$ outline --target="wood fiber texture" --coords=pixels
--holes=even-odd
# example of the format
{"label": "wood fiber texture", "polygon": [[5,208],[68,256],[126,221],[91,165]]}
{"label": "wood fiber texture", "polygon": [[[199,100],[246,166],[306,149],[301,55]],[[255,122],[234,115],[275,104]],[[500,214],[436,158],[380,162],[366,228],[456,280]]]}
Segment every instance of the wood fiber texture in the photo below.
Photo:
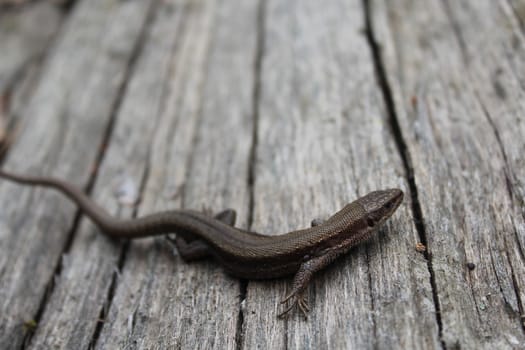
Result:
{"label": "wood fiber texture", "polygon": [[[164,236],[126,242],[108,239],[64,197],[47,189],[22,187],[0,179],[0,347],[12,349],[196,349],[519,349],[525,347],[524,305],[525,286],[525,2],[520,0],[339,0],[324,2],[313,0],[149,0],[145,1],[85,0],[59,2],[43,1],[0,4],[0,142],[4,147],[0,160],[3,169],[35,175],[53,175],[77,184],[110,213],[123,219],[163,210],[186,208],[216,213],[230,207],[237,210],[237,227],[274,235],[309,226],[312,219],[328,217],[349,202],[373,190],[397,187],[405,192],[404,203],[373,240],[357,248],[315,276],[308,290],[311,311],[306,321],[298,311],[285,320],[276,318],[291,280],[255,281],[234,279],[210,259],[186,265]],[[117,196],[128,193],[128,203]]]}

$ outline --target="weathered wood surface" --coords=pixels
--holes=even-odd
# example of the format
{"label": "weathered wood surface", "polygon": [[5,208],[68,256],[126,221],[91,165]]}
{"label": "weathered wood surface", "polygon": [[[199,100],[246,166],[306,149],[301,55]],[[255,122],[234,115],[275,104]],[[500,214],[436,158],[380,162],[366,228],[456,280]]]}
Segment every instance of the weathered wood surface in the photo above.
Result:
{"label": "weathered wood surface", "polygon": [[0,51],[1,55],[0,64],[0,143],[8,143],[10,139],[7,134],[7,130],[15,127],[16,123],[20,122],[19,118],[24,115],[23,109],[35,85],[39,75],[41,64],[50,48],[63,18],[63,14],[59,7],[48,2],[38,2],[6,12],[0,12]]}
{"label": "weathered wood surface", "polygon": [[[263,60],[261,70],[257,156],[255,175],[254,229],[268,233],[289,230],[307,225],[315,217],[335,212],[348,200],[378,188],[400,187],[407,191],[402,164],[389,128],[381,93],[375,82],[373,61],[363,30],[365,24],[361,3],[340,1],[328,3],[313,0],[296,2],[268,2],[265,13]],[[286,290],[286,282],[262,283],[248,283],[244,344],[249,349],[259,346],[263,348],[323,348],[412,347],[437,345],[437,330],[434,314],[430,281],[424,258],[413,249],[418,234],[410,220],[409,198],[399,214],[372,244],[364,246],[332,266],[313,283],[310,290],[311,304],[314,310],[308,323],[297,313],[286,322],[275,323],[276,307]],[[404,315],[402,322],[397,321],[400,314]]]}
{"label": "weathered wood surface", "polygon": [[[34,174],[46,173],[69,178],[75,183],[84,187],[89,183],[104,139],[104,135],[110,124],[123,87],[128,77],[127,72],[146,20],[149,2],[115,3],[111,0],[79,2],[75,7],[63,27],[61,37],[47,57],[34,93],[28,101],[22,126],[4,164],[5,167]],[[0,264],[1,268],[0,344],[6,348],[19,348],[26,338],[23,321],[36,321],[46,310],[47,300],[53,297],[54,285],[60,282],[61,272],[68,264],[67,255],[71,242],[76,236],[75,207],[56,194],[38,189],[30,189],[23,191],[2,181],[0,190],[2,199],[1,250]],[[69,347],[67,342],[76,342],[79,334],[58,337],[62,346]],[[86,333],[85,337],[90,338],[90,329],[85,326],[74,331]],[[85,287],[90,285],[89,279],[84,279]],[[97,324],[91,324],[93,330]]]}
{"label": "weathered wood surface", "polygon": [[[238,211],[238,225],[271,235],[308,225],[313,217],[325,217],[356,197],[376,188],[399,187],[406,191],[405,202],[375,240],[355,250],[318,275],[308,291],[312,310],[307,322],[296,313],[286,321],[275,318],[289,281],[250,282],[230,277],[211,261],[185,265],[163,237],[120,243],[104,237],[89,220],[77,216],[75,206],[52,191],[24,188],[0,180],[0,343],[2,348],[262,348],[487,348],[516,349],[525,347],[523,302],[525,298],[525,153],[525,77],[524,2],[516,0],[450,1],[435,0],[235,1],[180,0],[119,2],[111,0],[77,0],[68,11],[44,1],[0,9],[0,51],[7,47],[14,51],[0,57],[0,93],[11,97],[1,115],[15,137],[2,162],[5,169],[64,177],[87,189],[94,199],[114,214],[124,218],[179,207],[218,211],[230,206]],[[141,201],[134,207],[121,204],[113,192],[124,182],[136,188]],[[49,17],[41,32],[28,25],[6,26],[7,21],[30,24]],[[427,244],[428,254],[415,251],[419,242]]]}
{"label": "weathered wood surface", "polygon": [[[525,57],[523,29],[507,1],[444,2],[439,0],[426,2],[408,1],[382,1],[375,4],[374,19],[394,100],[395,110],[412,162],[431,260],[442,325],[442,339],[446,347],[491,348],[524,347],[523,311],[525,264],[523,252],[525,237],[524,206],[525,122]],[[467,263],[473,263],[477,266],[470,272]]]}

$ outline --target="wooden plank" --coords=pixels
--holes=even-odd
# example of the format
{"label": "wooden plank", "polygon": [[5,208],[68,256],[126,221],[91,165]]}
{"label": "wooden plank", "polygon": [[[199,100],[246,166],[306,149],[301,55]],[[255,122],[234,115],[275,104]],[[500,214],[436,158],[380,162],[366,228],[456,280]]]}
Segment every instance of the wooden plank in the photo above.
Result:
{"label": "wooden plank", "polygon": [[[181,207],[200,209],[206,207],[216,212],[228,206],[239,209],[239,225],[246,227],[248,204],[247,174],[252,131],[251,119],[254,78],[253,66],[255,51],[257,1],[238,1],[218,3],[203,1],[191,2],[188,6],[178,52],[173,63],[174,71],[166,77],[170,84],[167,91],[167,101],[162,111],[153,140],[143,201],[139,209],[139,215]],[[157,245],[153,240],[132,243],[120,276],[111,307],[96,347],[109,349],[130,347],[149,348],[205,348],[230,349],[235,347],[239,310],[239,281],[229,276],[211,261],[189,264],[172,255],[165,242]]]}
{"label": "wooden plank", "polygon": [[48,2],[39,2],[16,9],[0,12],[0,52],[2,52],[2,57],[0,60],[0,94],[5,93],[13,83],[20,78],[21,72],[31,61],[36,59],[47,49],[50,42],[59,27],[61,17],[59,9]]}
{"label": "wooden plank", "polygon": [[[169,81],[167,77],[172,68],[172,57],[178,35],[173,35],[180,30],[183,12],[172,3],[163,3],[155,9],[154,18],[142,45],[141,53],[131,73],[122,104],[118,112],[115,124],[93,191],[93,199],[113,214],[122,217],[130,217],[134,211],[133,206],[121,205],[114,193],[125,180],[139,193],[141,184],[146,171],[149,158],[149,144],[151,144],[160,110],[165,102],[165,91]],[[64,259],[60,275],[55,280],[56,286],[48,301],[40,325],[32,339],[31,346],[36,349],[43,348],[85,348],[92,347],[96,341],[106,313],[108,298],[111,294],[111,286],[121,263],[123,251],[122,245],[101,235],[100,231],[86,218],[81,224],[71,248]]]}
{"label": "wooden plank", "polygon": [[[399,187],[407,191],[403,168],[388,121],[381,95],[375,80],[372,56],[364,33],[364,16],[360,1],[319,2],[315,1],[268,1],[264,25],[265,41],[262,65],[255,190],[254,228],[269,234],[308,226],[313,217],[327,216],[358,196],[375,189]],[[317,276],[309,290],[311,313],[307,322],[299,313],[292,314],[288,322],[276,319],[278,304],[289,282],[248,283],[243,348],[352,348],[439,348],[438,331],[428,271],[424,257],[415,251],[414,246],[419,240],[411,218],[409,194],[394,217],[373,242],[357,249]]]}
{"label": "wooden plank", "polygon": [[[377,238],[317,276],[309,291],[312,310],[308,322],[295,313],[287,322],[276,319],[278,303],[290,282],[250,282],[239,314],[243,285],[210,262],[185,265],[162,239],[150,239],[123,245],[104,239],[88,220],[82,220],[78,232],[73,233],[74,207],[66,199],[42,190],[31,190],[0,182],[0,343],[17,348],[26,339],[22,324],[35,318],[39,321],[28,348],[77,347],[122,348],[126,347],[305,348],[440,348],[439,323],[444,347],[518,348],[525,343],[522,323],[524,287],[524,168],[523,24],[519,1],[442,2],[374,2],[373,18],[393,94],[395,111],[412,161],[431,257],[430,268],[440,310],[437,322],[427,262],[413,247],[420,240],[413,225],[405,174],[380,91],[376,83],[370,49],[364,34],[362,2],[265,1],[259,29],[257,1],[220,3],[191,0],[160,2],[132,76],[125,73],[147,17],[149,3],[100,1],[79,3],[46,63],[24,117],[27,121],[7,160],[6,168],[68,178],[85,187],[124,80],[130,79],[94,189],[94,198],[117,216],[131,217],[135,209],[120,206],[112,194],[119,178],[131,179],[144,196],[137,215],[179,207],[222,209],[229,206],[239,209],[240,227],[249,225],[250,191],[248,180],[254,102],[258,109],[253,228],[269,235],[308,225],[313,217],[330,215],[348,201],[373,189],[394,186],[406,189],[405,204]],[[258,29],[265,46],[258,58],[256,45]],[[258,82],[257,59],[263,60]]]}
{"label": "wooden plank", "polygon": [[[468,81],[474,88],[474,92],[493,133],[501,153],[503,174],[506,187],[502,188],[499,196],[503,199],[498,203],[496,215],[500,217],[496,221],[497,230],[503,233],[501,246],[506,252],[499,257],[509,260],[505,265],[498,259],[493,263],[506,304],[509,303],[513,313],[512,318],[519,317],[525,332],[525,278],[525,239],[525,142],[525,38],[523,33],[525,13],[525,2],[514,0],[510,2],[504,1],[495,2],[485,1],[464,5],[465,11],[452,2],[449,14],[457,24],[457,34],[465,44],[464,48],[468,61]],[[504,195],[505,188],[508,192],[508,197]],[[500,30],[490,30],[496,27]]]}
{"label": "wooden plank", "polygon": [[[42,76],[28,105],[26,122],[5,163],[5,168],[29,174],[49,174],[68,179],[81,186],[86,186],[111,116],[112,110],[126,75],[126,70],[146,17],[149,2],[137,2],[117,3],[106,0],[79,2],[64,27],[61,37],[53,51],[48,56],[43,68]],[[63,252],[67,247],[76,207],[60,196],[47,190],[24,188],[2,181],[0,185],[0,249],[2,253],[0,257],[0,343],[7,348],[19,348],[25,337],[24,321],[36,322],[44,307],[46,289],[51,290],[53,278]]]}
{"label": "wooden plank", "polygon": [[[523,190],[525,129],[523,124],[524,106],[524,49],[523,31],[507,1],[400,1],[378,1],[373,11],[374,27],[383,50],[384,63],[392,89],[396,112],[412,160],[432,263],[441,313],[442,339],[447,348],[489,348],[508,349],[521,348],[525,343],[525,336],[522,324],[523,310],[524,241]],[[475,269],[469,270],[467,263],[475,263]]]}
{"label": "wooden plank", "polygon": [[0,143],[7,142],[15,136],[8,134],[11,129],[16,129],[14,120],[23,115],[23,109],[35,83],[35,78],[40,66],[40,60],[48,50],[61,23],[62,15],[58,7],[48,2],[37,2],[18,8],[13,8],[9,10],[0,11],[0,50],[2,54],[0,58]]}

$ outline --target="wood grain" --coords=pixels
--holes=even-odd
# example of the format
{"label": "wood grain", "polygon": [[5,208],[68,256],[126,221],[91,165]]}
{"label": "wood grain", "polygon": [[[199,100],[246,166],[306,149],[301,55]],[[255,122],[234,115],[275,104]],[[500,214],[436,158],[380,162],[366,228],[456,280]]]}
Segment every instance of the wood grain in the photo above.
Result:
{"label": "wood grain", "polygon": [[[233,1],[215,4],[204,1],[190,4],[181,15],[185,20],[177,51],[172,63],[171,82],[166,92],[167,98],[151,146],[148,172],[143,201],[139,209],[139,215],[157,211],[182,207],[198,209],[206,208],[215,213],[229,206],[238,209],[238,225],[246,228],[248,204],[248,166],[251,140],[253,68],[256,37],[255,19],[257,8],[257,1]],[[204,348],[231,349],[235,347],[239,308],[240,281],[228,276],[211,261],[186,264],[163,245],[146,241],[132,244],[125,261],[105,327],[96,347],[109,349],[130,347],[149,348]]]}
{"label": "wood grain", "polygon": [[[78,4],[64,28],[63,34],[44,65],[42,75],[27,108],[27,117],[19,136],[9,153],[4,165],[7,169],[32,174],[49,174],[68,179],[83,187],[87,184],[106,129],[111,118],[112,107],[126,78],[126,68],[146,16],[148,2],[128,3],[116,6],[107,6],[113,1],[85,1]],[[53,276],[59,265],[63,251],[67,249],[70,232],[74,224],[75,206],[55,193],[38,189],[22,188],[2,181],[0,185],[1,209],[0,249],[2,253],[0,259],[0,343],[7,348],[19,348],[25,337],[24,322],[36,323],[46,303],[46,293],[52,290]],[[49,339],[54,342],[60,339]]]}
{"label": "wood grain", "polygon": [[9,11],[0,12],[0,52],[2,52],[2,58],[0,61],[0,95],[6,93],[12,84],[16,84],[25,69],[30,63],[46,52],[50,45],[50,43],[60,24],[61,15],[58,8],[47,2],[41,2],[17,9],[13,9]]}
{"label": "wood grain", "polygon": [[[399,186],[407,191],[401,159],[396,155],[396,148],[378,87],[375,83],[373,61],[363,32],[364,26],[363,10],[359,1],[322,3],[315,1],[271,1],[267,4],[261,83],[255,190],[254,228],[265,233],[275,233],[307,226],[313,217],[331,215],[346,203],[372,190]],[[409,198],[391,222],[372,243],[358,249],[319,275],[311,286],[309,294],[313,310],[307,322],[297,312],[286,322],[276,323],[277,306],[285,291],[285,283],[249,283],[245,317],[245,348],[418,348],[437,347],[437,327],[429,277],[424,258],[412,248],[418,240],[410,218]]]}
{"label": "wood grain", "polygon": [[[395,103],[395,110],[412,159],[427,240],[431,254],[442,325],[442,338],[446,347],[477,348],[519,348],[525,341],[520,316],[523,312],[523,188],[523,84],[523,33],[506,1],[447,2],[437,1],[415,2],[411,1],[381,2],[374,9],[374,24],[382,47],[385,66],[389,77]],[[475,263],[475,269],[469,270],[467,263]]]}
{"label": "wood grain", "polygon": [[52,45],[62,21],[63,17],[59,7],[47,2],[37,2],[23,7],[0,11],[0,51],[2,55],[0,62],[0,144],[4,147],[12,141],[18,130],[17,126],[23,116],[26,102],[30,97],[39,74],[43,59]]}
{"label": "wood grain", "polygon": [[[271,235],[307,226],[314,217],[326,218],[357,197],[377,188],[399,187],[405,191],[405,202],[376,238],[317,275],[308,290],[311,311],[307,322],[297,312],[285,321],[275,317],[290,280],[252,282],[233,279],[211,260],[186,264],[163,237],[126,242],[107,239],[62,196],[48,190],[23,188],[0,180],[0,344],[7,348],[163,348],[272,349],[276,348],[437,349],[518,349],[524,347],[525,249],[525,123],[525,70],[524,3],[520,0],[423,0],[341,0],[326,2],[311,0],[182,0],[150,1],[78,0],[68,12],[45,1],[10,7],[0,15],[0,95],[8,95],[7,118],[19,118],[20,132],[1,166],[12,171],[60,176],[88,190],[95,201],[122,219],[182,207],[217,212],[229,207],[238,210],[238,226]],[[140,196],[136,206],[123,205],[114,193],[124,182]],[[416,251],[423,243],[426,253]]]}

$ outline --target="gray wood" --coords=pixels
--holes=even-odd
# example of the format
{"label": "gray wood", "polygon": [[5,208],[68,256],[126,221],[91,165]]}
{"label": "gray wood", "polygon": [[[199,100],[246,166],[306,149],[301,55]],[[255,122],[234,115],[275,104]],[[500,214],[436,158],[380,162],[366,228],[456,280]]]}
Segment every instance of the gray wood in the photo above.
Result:
{"label": "gray wood", "polygon": [[[75,224],[75,207],[67,199],[48,190],[23,188],[0,180],[0,344],[6,348],[312,348],[436,349],[441,348],[521,349],[525,344],[524,308],[525,288],[525,170],[524,75],[525,69],[524,0],[421,1],[345,0],[322,2],[313,0],[223,1],[184,0],[116,2],[109,0],[76,2],[71,12],[61,13],[47,2],[32,2],[0,14],[0,96],[8,95],[7,118],[20,117],[20,129],[2,167],[24,173],[57,175],[84,187],[95,179],[91,196],[113,214],[123,218],[182,207],[217,212],[229,207],[238,210],[238,226],[273,235],[308,226],[314,217],[325,218],[353,199],[374,189],[398,187],[405,191],[405,202],[374,241],[356,249],[317,276],[309,288],[311,312],[307,322],[296,312],[287,321],[275,318],[291,280],[243,282],[229,276],[211,260],[186,264],[162,237],[126,242],[108,240],[85,217]],[[386,71],[401,135],[396,135],[375,69],[371,46],[365,32],[363,3],[372,3],[372,30],[380,45],[380,64]],[[406,170],[398,147],[405,141],[423,218],[423,238],[417,233]],[[123,205],[113,193],[127,180],[141,199],[137,206]],[[428,242],[429,260],[415,248],[423,240]]]}
{"label": "gray wood", "polygon": [[62,16],[58,7],[48,2],[37,2],[18,8],[14,8],[8,11],[0,11],[0,51],[2,56],[0,63],[0,143],[9,142],[16,134],[15,120],[23,116],[23,108],[32,90],[42,60],[52,43],[61,23]]}
{"label": "gray wood", "polygon": [[[363,30],[365,24],[360,1],[319,2],[315,1],[270,1],[266,12],[265,35],[261,81],[255,191],[254,228],[269,234],[307,226],[313,217],[331,215],[346,203],[371,190],[400,186],[407,192],[403,169],[388,122],[380,91],[376,85],[372,58]],[[439,348],[430,281],[425,259],[412,248],[418,240],[410,215],[410,200],[408,195],[405,203],[388,225],[372,243],[358,249],[317,276],[309,291],[312,310],[308,321],[304,321],[299,313],[292,314],[289,320],[280,322],[276,319],[278,303],[285,293],[285,286],[290,282],[248,283],[243,348],[374,348]]]}
{"label": "gray wood", "polygon": [[[125,218],[130,217],[134,211],[134,207],[120,204],[115,193],[122,181],[129,180],[139,192],[148,164],[149,148],[160,110],[165,98],[165,86],[169,83],[164,77],[170,72],[171,56],[177,39],[177,35],[167,35],[178,31],[181,21],[181,14],[168,5],[156,7],[153,24],[148,25],[147,33],[141,45],[141,54],[131,72],[121,106],[118,112],[110,141],[107,145],[94,188],[92,198],[114,215]],[[36,349],[43,348],[88,348],[96,343],[100,326],[104,326],[114,276],[118,273],[120,259],[123,253],[122,244],[102,236],[99,230],[87,219],[83,219],[80,225],[71,248],[63,259],[61,272],[55,280],[55,287],[48,301],[41,323],[32,339],[31,347]],[[123,15],[137,15],[135,8],[129,8]]]}
{"label": "gray wood", "polygon": [[[498,200],[492,203],[497,208],[495,228],[503,234],[501,247],[505,250],[501,257],[508,260],[508,266],[499,261],[494,263],[497,276],[506,282],[498,281],[504,295],[505,304],[509,303],[512,309],[512,320],[520,321],[525,332],[525,311],[523,307],[525,300],[525,259],[523,253],[525,249],[525,154],[525,104],[525,40],[523,29],[525,14],[525,1],[514,0],[509,3],[505,1],[494,3],[487,1],[461,9],[456,6],[451,7],[451,13],[458,13],[454,17],[454,21],[458,22],[459,33],[465,43],[465,51],[469,60],[468,81],[475,87],[475,94],[486,118],[500,151],[499,172],[503,172],[505,185],[499,189]],[[489,28],[497,28],[501,23],[505,23],[507,30],[494,31]],[[501,278],[501,269],[507,270]],[[521,345],[525,345],[523,336]]]}
{"label": "gray wood", "polygon": [[[516,349],[525,346],[523,323],[524,269],[523,243],[525,238],[523,209],[524,147],[524,41],[522,24],[507,1],[378,1],[374,9],[374,26],[383,49],[384,62],[392,88],[396,111],[413,163],[415,176],[435,278],[443,326],[442,339],[446,347]],[[470,272],[466,265],[469,261],[477,266]]]}
{"label": "gray wood", "polygon": [[[254,83],[253,63],[255,54],[257,2],[244,0],[219,3],[205,2],[192,4],[191,10],[182,14],[185,21],[170,75],[166,101],[152,143],[143,201],[139,209],[139,216],[156,211],[184,207],[198,209],[207,208],[215,213],[229,206],[238,209],[238,225],[246,227],[248,204],[248,166],[252,125],[252,90]],[[235,347],[239,308],[240,283],[228,275],[211,261],[186,264],[178,257],[172,255],[165,243],[157,244],[149,240],[132,244],[121,273],[107,320],[97,344],[97,348],[204,348],[231,349]]]}
{"label": "gray wood", "polygon": [[13,84],[16,84],[26,67],[46,51],[59,26],[61,17],[59,9],[48,2],[40,2],[13,10],[0,12],[0,52],[2,52],[2,58],[0,61],[0,96],[8,91]]}
{"label": "gray wood", "polygon": [[[89,178],[120,87],[126,78],[126,68],[147,13],[148,2],[138,2],[115,4],[110,0],[79,2],[63,28],[63,34],[44,64],[42,75],[26,110],[27,117],[18,138],[9,153],[4,165],[6,169],[32,174],[51,174],[68,179],[81,186],[85,186]],[[51,290],[54,274],[68,241],[75,214],[75,206],[57,194],[39,189],[22,188],[2,181],[0,185],[0,222],[0,301],[0,342],[4,348],[18,348],[25,338],[24,321],[34,322],[45,305],[45,290]]]}

